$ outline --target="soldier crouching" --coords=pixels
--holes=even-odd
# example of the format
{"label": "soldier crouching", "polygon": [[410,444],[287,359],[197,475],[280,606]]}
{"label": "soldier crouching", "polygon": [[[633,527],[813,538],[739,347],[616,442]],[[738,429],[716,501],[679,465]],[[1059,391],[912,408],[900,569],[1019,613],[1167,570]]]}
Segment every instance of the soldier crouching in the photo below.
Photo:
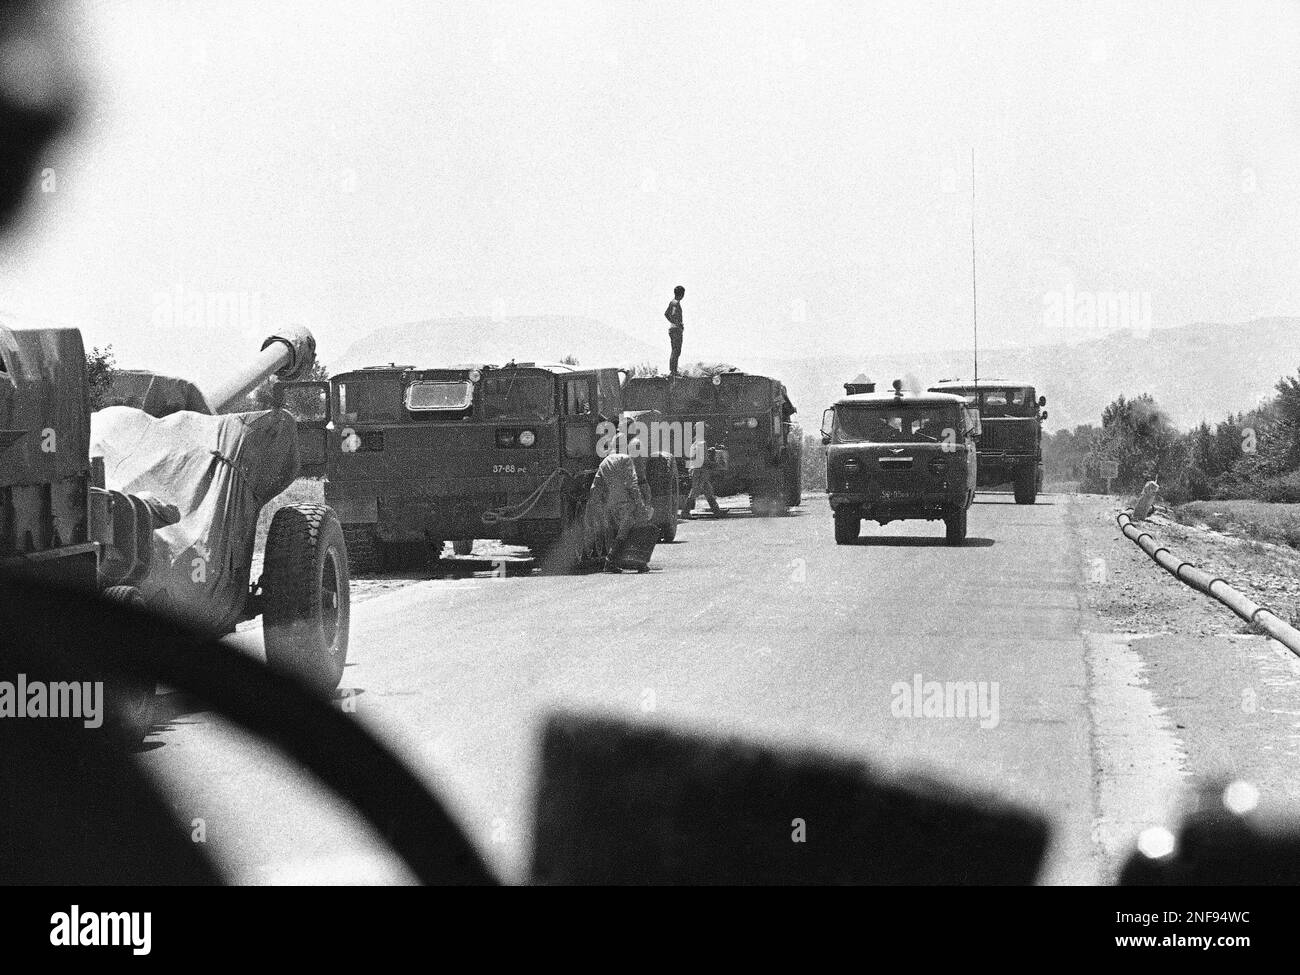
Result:
{"label": "soldier crouching", "polygon": [[[621,436],[626,452],[611,453],[603,459],[596,473],[592,488],[592,497],[604,506],[607,537],[613,537],[607,549],[604,571],[617,574],[622,571],[624,553],[633,531],[652,522],[654,511],[649,503],[650,491],[645,475],[643,458],[638,457],[637,440],[635,436]],[[628,565],[640,573],[649,571],[649,563],[637,562]]]}

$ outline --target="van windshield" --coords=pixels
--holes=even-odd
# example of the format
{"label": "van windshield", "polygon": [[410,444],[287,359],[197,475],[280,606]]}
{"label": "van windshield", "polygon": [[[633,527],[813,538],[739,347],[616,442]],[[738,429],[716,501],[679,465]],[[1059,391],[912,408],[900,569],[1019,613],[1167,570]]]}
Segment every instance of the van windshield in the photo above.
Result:
{"label": "van windshield", "polygon": [[947,406],[872,406],[837,407],[832,435],[834,443],[906,443],[951,441],[955,432],[961,428],[955,409]]}

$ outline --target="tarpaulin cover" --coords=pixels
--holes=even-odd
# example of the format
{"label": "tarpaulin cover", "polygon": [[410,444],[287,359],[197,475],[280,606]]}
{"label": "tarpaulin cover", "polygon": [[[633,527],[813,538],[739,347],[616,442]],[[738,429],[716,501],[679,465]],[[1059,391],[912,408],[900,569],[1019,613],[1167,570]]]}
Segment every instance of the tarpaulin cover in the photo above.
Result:
{"label": "tarpaulin cover", "polygon": [[295,421],[282,410],[212,416],[182,411],[160,419],[129,407],[110,407],[92,415],[91,453],[104,456],[107,487],[129,493],[149,492],[179,509],[180,521],[154,531],[153,569],[139,587],[148,605],[213,633],[229,632],[240,619],[246,599],[258,517],[264,505],[292,483],[300,470]]}
{"label": "tarpaulin cover", "polygon": [[164,417],[180,411],[190,411],[207,414],[212,412],[198,387],[190,380],[138,370],[117,370],[113,375],[108,401],[113,405],[130,406],[144,411],[155,417]]}
{"label": "tarpaulin cover", "polygon": [[13,329],[0,325],[0,442],[0,486],[45,483],[86,473],[89,468],[87,449],[89,418],[84,351],[79,331],[68,328]]}

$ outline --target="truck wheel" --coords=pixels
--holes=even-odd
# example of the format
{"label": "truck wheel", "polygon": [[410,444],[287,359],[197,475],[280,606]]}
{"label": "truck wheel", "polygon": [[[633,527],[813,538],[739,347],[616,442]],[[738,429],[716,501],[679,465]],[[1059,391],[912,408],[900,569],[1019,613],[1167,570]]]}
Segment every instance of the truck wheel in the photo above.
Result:
{"label": "truck wheel", "polygon": [[967,536],[968,510],[965,506],[951,513],[944,518],[947,545],[958,546],[962,545]]}
{"label": "truck wheel", "polygon": [[296,676],[310,687],[324,694],[336,689],[342,678],[348,647],[350,596],[347,554],[343,531],[333,510],[322,504],[301,503],[280,508],[273,518],[267,540],[265,563],[261,584],[263,595],[263,631],[268,665]]}
{"label": "truck wheel", "polygon": [[474,539],[462,539],[453,541],[453,549],[455,555],[462,556],[468,556],[472,554],[474,542]]}
{"label": "truck wheel", "polygon": [[1016,472],[1014,482],[1014,491],[1015,503],[1023,505],[1035,504],[1037,492],[1037,475],[1036,468],[1032,466],[1020,467]]}
{"label": "truck wheel", "polygon": [[861,521],[860,513],[855,510],[847,510],[842,509],[834,512],[834,533],[836,544],[840,545],[851,544],[857,541],[860,533]]}
{"label": "truck wheel", "polygon": [[678,525],[678,511],[670,507],[668,519],[662,527],[661,534],[661,540],[665,543],[674,543],[676,538]]}
{"label": "truck wheel", "polygon": [[367,524],[350,524],[341,526],[347,552],[349,575],[354,576],[372,575],[381,569],[381,554],[374,533],[373,527]]}
{"label": "truck wheel", "polygon": [[[153,710],[156,687],[122,676],[115,676],[105,681],[104,694],[117,728],[128,745],[138,745],[148,734],[153,724]],[[133,586],[114,586],[103,590],[100,597],[109,602],[141,612],[146,612],[147,608],[140,590]]]}
{"label": "truck wheel", "polygon": [[785,504],[788,508],[799,507],[802,502],[802,445],[797,445],[787,452],[787,462],[785,466],[783,482]]}

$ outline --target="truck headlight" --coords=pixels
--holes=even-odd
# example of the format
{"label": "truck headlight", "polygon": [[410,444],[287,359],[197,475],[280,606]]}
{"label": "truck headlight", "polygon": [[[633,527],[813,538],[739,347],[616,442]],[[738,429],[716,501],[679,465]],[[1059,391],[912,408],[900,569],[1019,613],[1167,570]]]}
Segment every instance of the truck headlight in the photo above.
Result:
{"label": "truck headlight", "polygon": [[530,447],[534,445],[536,440],[535,432],[529,430],[522,430],[518,436],[518,444],[522,447]]}

